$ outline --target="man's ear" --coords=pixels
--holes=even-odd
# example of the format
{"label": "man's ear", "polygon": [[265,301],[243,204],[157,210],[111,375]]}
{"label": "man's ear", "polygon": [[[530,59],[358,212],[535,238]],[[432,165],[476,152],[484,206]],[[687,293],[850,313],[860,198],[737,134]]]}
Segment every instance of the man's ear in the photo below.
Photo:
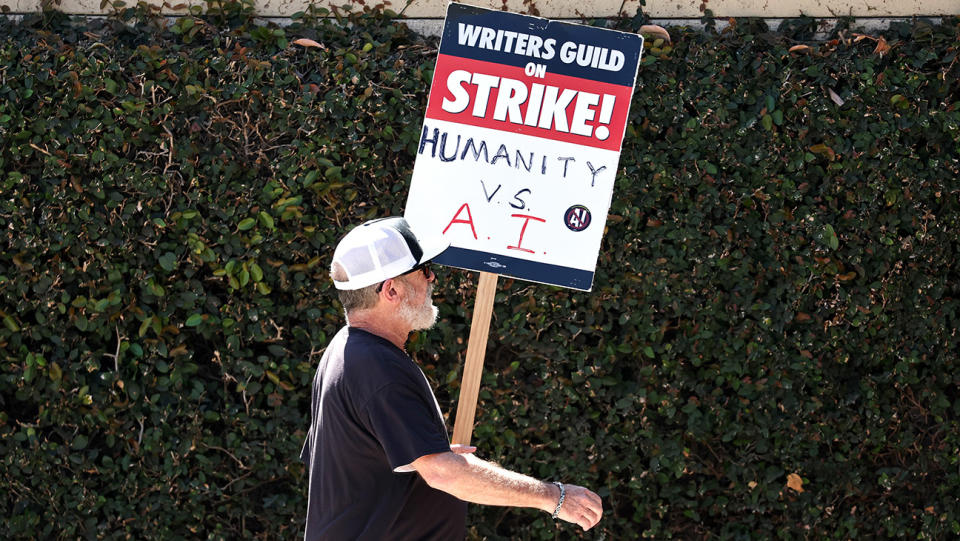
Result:
{"label": "man's ear", "polygon": [[399,302],[402,298],[403,290],[402,292],[403,283],[395,278],[384,280],[380,295],[388,302]]}

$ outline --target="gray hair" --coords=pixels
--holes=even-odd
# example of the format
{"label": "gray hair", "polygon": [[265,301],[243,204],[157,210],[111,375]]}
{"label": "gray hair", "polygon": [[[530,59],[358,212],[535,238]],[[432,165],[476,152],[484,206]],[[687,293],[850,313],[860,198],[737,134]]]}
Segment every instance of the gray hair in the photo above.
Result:
{"label": "gray hair", "polygon": [[[344,310],[345,316],[349,317],[352,312],[373,308],[376,304],[378,299],[378,294],[377,289],[380,284],[376,284],[355,290],[337,290],[338,296]],[[344,268],[338,263],[333,263],[331,270],[330,275],[333,280],[342,282],[348,280],[347,274]]]}

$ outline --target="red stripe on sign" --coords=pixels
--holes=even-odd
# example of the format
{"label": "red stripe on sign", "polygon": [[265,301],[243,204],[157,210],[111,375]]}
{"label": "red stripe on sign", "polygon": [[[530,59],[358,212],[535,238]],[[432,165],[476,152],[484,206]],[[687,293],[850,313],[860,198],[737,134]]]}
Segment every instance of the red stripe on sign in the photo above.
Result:
{"label": "red stripe on sign", "polygon": [[522,134],[616,151],[620,150],[633,88],[586,79],[547,73],[536,73],[535,64],[522,68],[446,55],[438,55],[426,116],[428,118]]}

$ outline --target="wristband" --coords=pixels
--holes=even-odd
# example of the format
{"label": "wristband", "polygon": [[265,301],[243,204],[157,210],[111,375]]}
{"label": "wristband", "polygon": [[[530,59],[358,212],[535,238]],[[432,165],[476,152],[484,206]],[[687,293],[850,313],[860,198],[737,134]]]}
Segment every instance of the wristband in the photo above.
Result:
{"label": "wristband", "polygon": [[560,489],[560,494],[558,502],[552,516],[553,519],[557,519],[558,517],[565,499],[565,489],[563,483],[554,481],[556,482],[552,482]]}

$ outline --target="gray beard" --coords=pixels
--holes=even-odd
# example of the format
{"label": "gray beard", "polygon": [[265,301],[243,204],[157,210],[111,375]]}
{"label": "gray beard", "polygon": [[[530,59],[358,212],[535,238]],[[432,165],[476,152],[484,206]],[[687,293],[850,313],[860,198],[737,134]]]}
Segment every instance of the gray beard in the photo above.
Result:
{"label": "gray beard", "polygon": [[399,314],[409,326],[412,331],[425,330],[431,328],[436,322],[439,310],[432,302],[431,298],[434,285],[430,284],[425,298],[425,302],[419,305],[415,305],[408,299],[404,299],[399,308]]}

